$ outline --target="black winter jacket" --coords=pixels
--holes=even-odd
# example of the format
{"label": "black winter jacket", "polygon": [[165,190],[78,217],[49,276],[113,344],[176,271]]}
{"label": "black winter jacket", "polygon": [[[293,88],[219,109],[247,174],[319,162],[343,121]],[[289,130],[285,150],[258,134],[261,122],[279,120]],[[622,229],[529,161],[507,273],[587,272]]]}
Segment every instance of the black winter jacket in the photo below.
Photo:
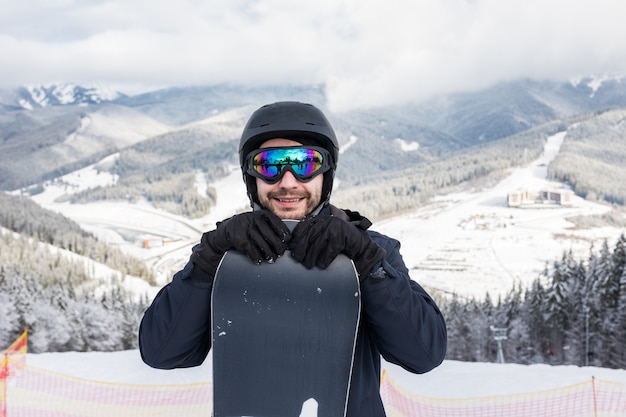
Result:
{"label": "black winter jacket", "polygon": [[[367,231],[372,239],[388,253],[381,265],[385,273],[372,274],[361,283],[362,309],[361,322],[357,340],[349,398],[347,415],[351,417],[381,417],[385,415],[380,395],[381,355],[386,361],[396,364],[413,373],[425,373],[438,366],[443,360],[446,352],[447,336],[444,318],[432,299],[421,286],[411,279],[399,251],[400,243],[396,240],[373,231]],[[139,331],[139,348],[143,361],[154,368],[167,369],[197,366],[204,361],[211,347],[210,296],[212,285],[206,273],[189,262],[183,269],[174,275],[172,282],[162,288],[144,314]]]}

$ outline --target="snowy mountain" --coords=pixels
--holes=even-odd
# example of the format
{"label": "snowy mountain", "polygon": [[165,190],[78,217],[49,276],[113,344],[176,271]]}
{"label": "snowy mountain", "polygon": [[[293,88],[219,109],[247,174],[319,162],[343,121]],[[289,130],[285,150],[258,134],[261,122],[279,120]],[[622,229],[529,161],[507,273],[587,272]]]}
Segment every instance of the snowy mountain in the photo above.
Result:
{"label": "snowy mountain", "polygon": [[[258,106],[276,100],[298,100],[312,102],[325,110],[346,150],[342,155],[342,169],[337,178],[349,185],[397,175],[407,175],[404,170],[415,170],[426,163],[452,157],[455,153],[473,150],[539,126],[616,107],[626,107],[626,85],[620,78],[594,77],[562,82],[523,80],[500,84],[484,90],[454,94],[424,102],[339,113],[327,109],[324,85],[247,87],[238,85],[221,85],[163,89],[130,97],[120,96],[105,89],[65,85],[22,88],[19,95],[0,92],[0,189],[13,189],[38,183],[92,164],[95,159],[147,140],[150,146],[135,147],[141,161],[171,161],[166,167],[157,162],[140,168],[147,174],[156,168],[171,171],[206,169],[234,157],[237,138],[247,116]],[[82,152],[85,148],[73,136],[75,132],[86,135],[94,152]],[[131,130],[142,132],[139,140],[124,137]],[[103,114],[107,119],[98,131],[91,134]],[[62,103],[101,103],[97,105],[57,105]],[[55,155],[54,161],[40,159],[43,155]],[[81,152],[73,153],[70,148],[78,145]],[[548,133],[538,132],[538,136],[555,133],[550,127]],[[344,146],[358,141],[358,146]],[[151,173],[162,177],[164,172]],[[155,130],[156,125],[166,126]],[[226,149],[231,155],[223,155]]]}
{"label": "snowy mountain", "polygon": [[125,95],[101,85],[97,84],[84,84],[61,83],[55,84],[31,85],[19,88],[15,90],[5,94],[5,99],[2,101],[4,105],[29,110],[53,106],[74,105],[85,106],[110,102],[125,97]]}

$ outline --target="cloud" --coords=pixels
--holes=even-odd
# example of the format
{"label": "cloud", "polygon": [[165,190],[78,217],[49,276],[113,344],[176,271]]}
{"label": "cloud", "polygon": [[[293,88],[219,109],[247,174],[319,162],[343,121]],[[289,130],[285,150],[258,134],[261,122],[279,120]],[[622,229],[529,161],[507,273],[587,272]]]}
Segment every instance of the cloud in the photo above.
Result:
{"label": "cloud", "polygon": [[36,0],[32,2],[13,2],[3,0],[0,22],[0,53],[4,62],[0,69],[0,87],[59,81],[100,82],[119,86],[129,93],[155,87],[210,84],[227,82],[253,84],[288,83],[326,83],[330,106],[338,110],[356,107],[424,100],[435,95],[481,88],[503,81],[524,77],[558,79],[590,74],[626,74],[626,49],[622,45],[626,32],[622,19],[626,12],[626,4],[621,0],[472,0],[325,0],[297,2],[286,0],[230,0],[226,2],[194,0],[123,0],[107,1],[83,0]]}

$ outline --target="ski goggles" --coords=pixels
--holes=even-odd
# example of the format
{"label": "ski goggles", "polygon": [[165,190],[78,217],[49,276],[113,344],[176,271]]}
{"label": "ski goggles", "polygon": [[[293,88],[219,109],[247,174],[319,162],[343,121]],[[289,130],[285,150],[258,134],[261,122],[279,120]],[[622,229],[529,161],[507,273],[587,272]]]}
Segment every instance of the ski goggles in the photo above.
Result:
{"label": "ski goggles", "polygon": [[329,152],[323,148],[311,146],[305,147],[287,147],[265,148],[259,149],[248,154],[246,160],[247,174],[261,179],[267,183],[273,184],[279,181],[286,171],[290,171],[298,181],[305,182],[309,181],[318,175],[327,171],[331,168],[331,160]]}

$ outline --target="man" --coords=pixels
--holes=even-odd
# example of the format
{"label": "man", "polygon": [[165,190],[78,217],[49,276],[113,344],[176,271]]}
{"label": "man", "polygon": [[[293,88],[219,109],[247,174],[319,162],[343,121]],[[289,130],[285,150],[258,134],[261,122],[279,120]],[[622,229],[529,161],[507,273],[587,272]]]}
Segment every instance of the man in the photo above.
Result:
{"label": "man", "polygon": [[[340,252],[354,260],[361,287],[362,311],[353,367],[348,403],[347,416],[361,417],[385,415],[379,392],[380,387],[381,355],[388,361],[415,373],[425,373],[439,365],[444,359],[447,342],[446,325],[432,298],[411,278],[399,252],[400,242],[379,233],[365,230],[372,224],[356,212],[338,209],[329,203],[339,150],[335,133],[323,113],[312,105],[296,102],[279,102],[261,107],[251,117],[243,131],[239,148],[240,164],[253,210],[232,217],[218,224],[217,229],[203,234],[200,244],[193,248],[190,261],[157,296],[145,313],[139,332],[139,345],[143,360],[152,367],[167,369],[201,365],[211,347],[210,296],[213,279],[222,256],[228,250],[239,250],[257,263],[272,262],[289,249],[294,258],[308,268],[315,266],[326,268]],[[281,219],[300,220],[291,233]]]}

